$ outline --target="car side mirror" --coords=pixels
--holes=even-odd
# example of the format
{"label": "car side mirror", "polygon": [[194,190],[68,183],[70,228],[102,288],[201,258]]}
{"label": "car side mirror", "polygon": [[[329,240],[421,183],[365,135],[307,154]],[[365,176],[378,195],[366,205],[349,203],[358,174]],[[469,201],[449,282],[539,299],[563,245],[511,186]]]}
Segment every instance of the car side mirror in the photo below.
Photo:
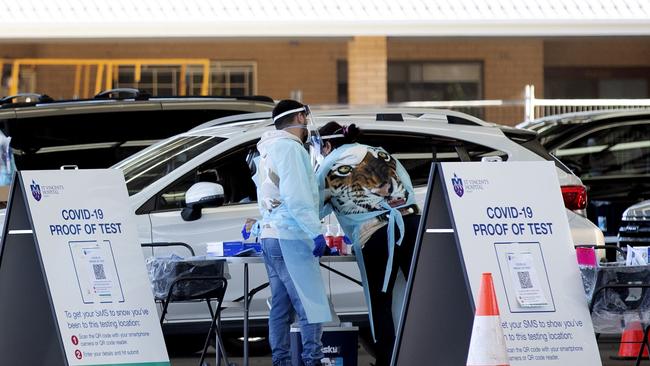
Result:
{"label": "car side mirror", "polygon": [[199,182],[192,185],[185,194],[185,202],[186,206],[181,212],[181,216],[184,221],[194,221],[200,219],[202,212],[202,208],[208,206],[220,206],[224,204],[224,189],[222,185],[216,183],[206,182]]}
{"label": "car side mirror", "polygon": [[485,156],[481,158],[481,162],[501,162],[504,160],[499,156]]}

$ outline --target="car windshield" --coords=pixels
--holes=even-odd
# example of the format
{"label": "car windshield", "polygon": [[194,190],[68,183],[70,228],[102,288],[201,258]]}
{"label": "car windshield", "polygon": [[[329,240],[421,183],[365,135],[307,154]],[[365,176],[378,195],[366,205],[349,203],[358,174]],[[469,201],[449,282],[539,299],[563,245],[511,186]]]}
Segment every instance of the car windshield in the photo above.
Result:
{"label": "car windshield", "polygon": [[141,155],[121,166],[116,166],[123,171],[129,195],[134,195],[149,185],[163,176],[170,173],[195,157],[216,145],[225,140],[225,138],[213,136],[181,136],[171,139],[147,151]]}

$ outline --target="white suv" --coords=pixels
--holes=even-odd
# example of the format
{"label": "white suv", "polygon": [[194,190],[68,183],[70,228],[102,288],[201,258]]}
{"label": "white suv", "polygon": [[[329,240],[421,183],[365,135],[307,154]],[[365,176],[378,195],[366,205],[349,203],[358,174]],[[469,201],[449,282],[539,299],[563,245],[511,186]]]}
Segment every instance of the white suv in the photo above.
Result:
{"label": "white suv", "polygon": [[[218,125],[190,131],[165,140],[117,164],[114,168],[122,170],[125,176],[132,206],[137,218],[137,225],[141,242],[184,242],[192,246],[198,255],[205,254],[207,242],[241,240],[240,231],[245,218],[259,216],[255,186],[251,179],[252,160],[256,155],[256,144],[263,132],[274,128],[270,119],[249,120],[237,125]],[[466,161],[536,161],[553,159],[538,143],[535,133],[487,123],[473,117],[457,112],[440,110],[416,110],[376,109],[363,111],[346,110],[313,112],[317,125],[335,120],[342,124],[356,123],[364,131],[359,142],[383,147],[401,161],[410,174],[421,206],[425,197],[431,162]],[[366,320],[367,307],[364,302],[361,287],[324,269],[323,276],[336,311],[343,319]],[[194,183],[207,181],[223,185],[225,194],[223,206],[203,208],[199,220],[185,222],[180,213],[185,205],[185,193]],[[170,334],[187,331],[207,323],[207,310],[205,304],[172,304],[165,329]],[[604,244],[604,238],[600,230],[583,217],[566,210],[575,244]],[[254,325],[265,325],[268,314],[266,300],[271,294],[268,289],[256,295],[252,302],[250,315]],[[232,278],[229,282],[226,301],[243,296],[242,268],[230,264]],[[556,162],[560,186],[581,186],[581,181],[560,163]],[[268,281],[263,265],[251,265],[250,270],[250,285],[251,289]],[[359,279],[356,263],[339,263],[332,266],[336,269]],[[243,319],[241,309],[226,309],[223,314],[225,324]],[[146,249],[146,255],[164,255],[171,249]]]}

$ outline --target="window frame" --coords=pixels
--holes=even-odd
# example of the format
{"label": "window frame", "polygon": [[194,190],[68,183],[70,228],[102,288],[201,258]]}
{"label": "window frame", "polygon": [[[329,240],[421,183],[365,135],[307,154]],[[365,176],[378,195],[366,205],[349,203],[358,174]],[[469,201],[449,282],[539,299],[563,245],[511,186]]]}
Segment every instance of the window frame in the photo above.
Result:
{"label": "window frame", "polygon": [[[604,124],[587,129],[573,137],[559,144],[548,152],[564,164],[566,164],[562,157],[557,157],[556,154],[557,150],[561,149],[585,137],[598,132],[615,128],[639,125],[648,125],[650,129],[650,120],[641,120],[625,122],[615,122]],[[647,174],[619,174],[596,176],[591,176],[583,177],[582,174],[578,177],[581,179],[604,179],[626,177],[633,177],[650,175],[650,167]]]}
{"label": "window frame", "polygon": [[[224,88],[224,94],[219,94],[214,92],[213,89],[216,88],[213,78],[220,72],[229,68],[242,67],[250,67],[250,79],[251,89],[248,93],[244,93],[242,96],[257,95],[258,85],[258,72],[257,61],[249,60],[238,60],[224,61],[210,60],[210,79],[208,83],[208,94],[216,96],[232,96],[231,87]],[[192,94],[193,86],[193,82],[192,77],[196,75],[202,75],[202,68],[197,66],[198,67],[188,67],[186,74],[187,81],[186,86],[188,94]],[[227,81],[225,85],[230,85]]]}
{"label": "window frame", "polygon": [[[363,143],[364,137],[370,135],[374,137],[382,135],[386,138],[390,137],[393,140],[402,137],[418,137],[428,140],[431,148],[431,163],[444,162],[450,162],[446,160],[441,161],[438,157],[438,153],[447,153],[445,152],[439,152],[438,146],[444,141],[446,146],[453,148],[458,160],[453,160],[459,162],[469,162],[473,161],[469,152],[467,149],[468,145],[474,145],[481,146],[494,151],[499,151],[509,156],[506,151],[468,140],[440,135],[435,134],[412,132],[403,132],[395,133],[394,131],[370,129],[365,129],[359,140]],[[405,159],[399,156],[402,154],[428,154],[428,152],[394,152],[386,150],[392,155],[398,155],[394,157],[404,165]],[[428,185],[428,177],[417,177],[414,179],[410,171],[407,169],[412,181],[423,181],[419,184],[413,183],[414,187],[422,187]],[[382,144],[373,144],[380,147],[386,149]],[[438,144],[434,143],[438,140]]]}
{"label": "window frame", "polygon": [[[174,208],[158,208],[158,203],[163,194],[172,187],[183,180],[191,176],[196,177],[199,169],[208,165],[214,166],[234,155],[246,151],[246,156],[250,153],[252,149],[256,148],[256,144],[259,139],[255,139],[241,144],[213,157],[194,167],[188,172],[182,175],[160,189],[147,200],[137,211],[138,214],[148,214],[170,212],[181,211],[184,207]],[[230,207],[248,204],[257,204],[257,200],[251,200],[250,202],[240,203],[225,203],[219,206],[208,206],[203,208],[211,208]],[[225,186],[223,191],[226,191]]]}
{"label": "window frame", "polygon": [[[389,98],[391,94],[389,90],[392,83],[398,83],[389,81],[388,76],[388,69],[391,65],[406,65],[407,69],[406,72],[407,74],[406,81],[399,83],[407,87],[407,100],[413,100],[410,94],[410,86],[413,82],[410,78],[410,74],[409,70],[410,66],[418,64],[421,66],[428,64],[445,65],[461,65],[474,64],[479,66],[480,80],[479,79],[478,94],[476,100],[480,100],[484,98],[485,92],[485,65],[484,60],[459,60],[455,59],[447,60],[431,60],[429,59],[421,60],[396,59],[387,61],[387,77],[386,81],[387,85],[387,94]],[[422,84],[425,82],[421,81],[418,83]],[[394,102],[396,101],[388,100],[388,102]]]}
{"label": "window frame", "polygon": [[[646,95],[650,98],[650,67],[601,67],[555,66],[544,67],[544,85],[548,87],[544,87],[544,97],[551,99],[559,99],[576,98],[585,99],[602,98],[599,94],[598,82],[612,80],[645,80],[647,85]],[[555,81],[581,81],[594,83],[592,91],[594,95],[590,96],[586,95],[576,95],[572,96],[566,95],[550,95]]]}

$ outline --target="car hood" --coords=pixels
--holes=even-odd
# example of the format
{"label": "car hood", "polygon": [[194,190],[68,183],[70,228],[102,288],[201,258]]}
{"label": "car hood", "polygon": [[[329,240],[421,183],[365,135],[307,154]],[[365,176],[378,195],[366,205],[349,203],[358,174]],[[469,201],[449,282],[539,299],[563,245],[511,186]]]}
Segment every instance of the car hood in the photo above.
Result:
{"label": "car hood", "polygon": [[631,206],[624,211],[622,215],[622,220],[645,220],[650,219],[650,200],[646,200]]}

